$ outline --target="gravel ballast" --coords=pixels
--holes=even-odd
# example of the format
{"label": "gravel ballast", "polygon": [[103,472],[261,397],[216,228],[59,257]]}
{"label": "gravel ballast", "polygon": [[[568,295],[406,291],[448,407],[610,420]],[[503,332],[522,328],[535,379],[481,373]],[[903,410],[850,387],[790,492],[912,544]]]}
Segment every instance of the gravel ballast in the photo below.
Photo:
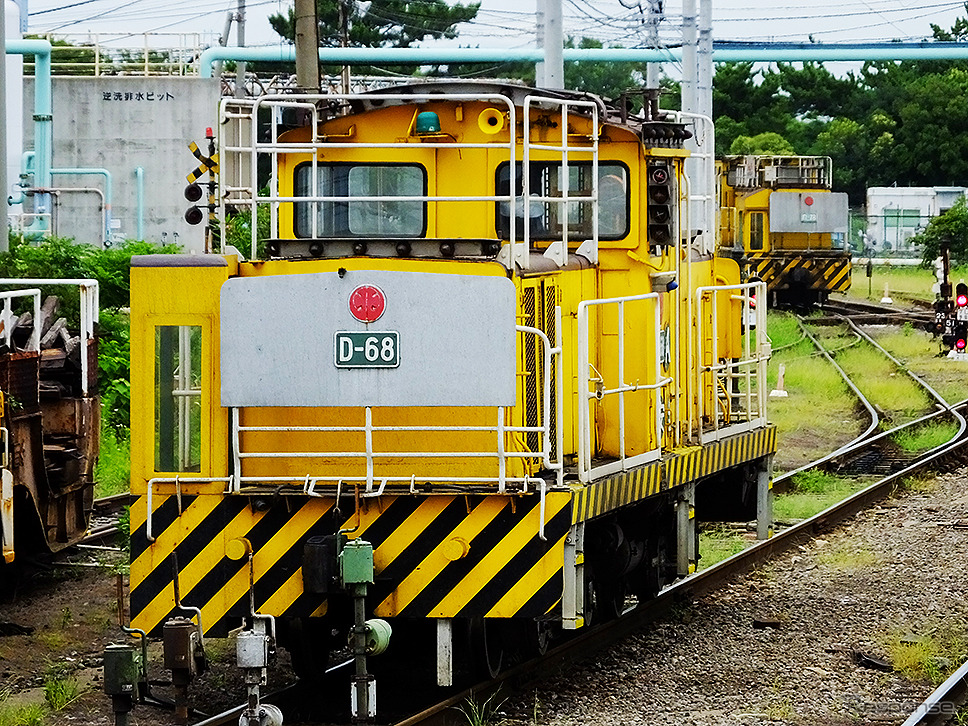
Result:
{"label": "gravel ballast", "polygon": [[[502,710],[506,723],[557,726],[637,724],[866,724],[900,724],[935,687],[931,680],[885,670],[889,643],[930,635],[949,640],[966,631],[966,579],[968,575],[968,530],[954,525],[968,516],[965,471],[940,476],[923,491],[904,493],[862,513],[828,533],[658,621],[646,630],[532,688],[528,694],[506,702]],[[937,658],[933,665],[950,671],[961,664]]]}

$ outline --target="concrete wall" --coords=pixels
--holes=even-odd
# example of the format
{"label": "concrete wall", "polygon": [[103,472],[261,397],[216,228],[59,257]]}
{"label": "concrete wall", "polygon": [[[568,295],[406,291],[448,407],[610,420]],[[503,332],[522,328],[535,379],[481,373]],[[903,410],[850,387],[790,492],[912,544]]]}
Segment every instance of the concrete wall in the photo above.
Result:
{"label": "concrete wall", "polygon": [[[137,237],[138,219],[137,167],[144,169],[143,238],[156,242],[176,242],[191,252],[204,250],[204,224],[190,227],[183,218],[189,204],[183,197],[187,174],[199,164],[187,146],[193,139],[207,155],[206,127],[216,127],[219,92],[219,80],[181,77],[58,77],[53,79],[53,168],[104,168],[112,173],[113,189],[109,242]],[[56,234],[99,245],[107,234],[102,225],[100,198],[95,192],[74,191],[57,194],[55,228]],[[53,178],[54,187],[106,189],[104,177],[56,174]],[[28,79],[25,89],[24,113],[26,145],[32,148],[33,79]]]}

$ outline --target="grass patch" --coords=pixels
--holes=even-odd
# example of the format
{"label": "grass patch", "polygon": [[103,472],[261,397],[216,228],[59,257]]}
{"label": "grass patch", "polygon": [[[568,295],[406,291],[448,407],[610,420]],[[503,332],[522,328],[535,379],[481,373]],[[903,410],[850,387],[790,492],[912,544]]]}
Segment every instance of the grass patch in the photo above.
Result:
{"label": "grass patch", "polygon": [[816,470],[809,470],[795,474],[792,478],[792,482],[794,491],[802,493],[819,494],[823,494],[834,491],[838,491],[847,482],[841,478],[828,473]]}
{"label": "grass patch", "polygon": [[82,694],[76,679],[59,668],[54,667],[49,670],[44,680],[44,691],[45,701],[52,711],[59,711],[74,701]]}
{"label": "grass patch", "polygon": [[[794,490],[789,493],[777,495],[774,500],[774,516],[776,520],[787,522],[806,519],[838,503],[862,488],[865,483],[838,479],[831,476],[829,484],[823,487],[808,488],[803,490],[799,489],[795,481]],[[820,474],[820,477],[829,477],[829,475]]]}
{"label": "grass patch", "polygon": [[102,424],[100,435],[100,446],[99,457],[95,467],[95,477],[96,481],[95,496],[102,497],[126,492],[130,490],[130,443],[127,433],[120,434],[106,424]]}
{"label": "grass patch", "polygon": [[938,686],[968,658],[968,635],[963,624],[942,624],[935,626],[925,626],[915,633],[907,630],[898,629],[884,637],[884,646],[895,670],[910,680],[927,680]]}
{"label": "grass patch", "polygon": [[701,527],[699,542],[699,569],[704,569],[712,566],[740,552],[746,547],[747,543],[742,535],[731,529],[712,524]]}
{"label": "grass patch", "polygon": [[782,311],[770,310],[768,314],[768,321],[767,330],[773,349],[784,348],[795,345],[805,336],[793,314]]}
{"label": "grass patch", "polygon": [[818,564],[832,569],[845,570],[866,569],[879,564],[880,560],[874,552],[845,545],[825,551],[818,555],[817,560]]}
{"label": "grass patch", "polygon": [[842,366],[869,400],[883,411],[890,419],[902,421],[916,417],[929,408],[931,403],[923,389],[906,375],[898,371],[892,362],[887,359],[878,351],[865,343],[842,351],[836,355],[837,362]]}
{"label": "grass patch", "polygon": [[47,709],[41,704],[33,704],[14,707],[6,705],[0,700],[0,726],[44,726]]}
{"label": "grass patch", "polygon": [[470,726],[496,726],[504,722],[504,718],[500,716],[499,712],[505,701],[495,701],[498,695],[497,691],[480,704],[472,694],[462,705],[455,708],[465,717]]}
{"label": "grass patch", "polygon": [[47,649],[51,651],[56,651],[65,649],[68,645],[70,640],[67,634],[61,631],[49,630],[43,630],[36,633],[35,637],[37,641]]}
{"label": "grass patch", "polygon": [[[901,299],[933,301],[935,296],[931,288],[936,281],[933,270],[912,266],[875,265],[873,269],[869,284],[863,266],[855,266],[852,275],[852,284],[847,296],[855,299],[879,301],[883,296],[886,283],[891,296],[896,302]],[[953,284],[968,272],[963,268],[955,268],[950,274]]]}
{"label": "grass patch", "polygon": [[958,426],[952,422],[941,421],[926,424],[913,429],[909,428],[895,433],[892,437],[893,441],[904,451],[913,453],[925,451],[950,441],[957,434]]}
{"label": "grass patch", "polygon": [[[968,377],[968,366],[965,362],[951,360],[946,357],[947,349],[941,349],[940,338],[906,325],[901,331],[891,328],[869,328],[868,333],[913,371],[926,381],[949,403],[953,403],[968,398],[968,386],[965,381]],[[943,355],[939,356],[939,350]]]}
{"label": "grass patch", "polygon": [[[789,397],[769,399],[768,418],[777,428],[779,454],[776,464],[778,470],[795,468],[824,454],[845,443],[860,431],[854,415],[854,399],[837,372],[822,359],[817,357],[813,344],[806,338],[800,339],[800,329],[794,315],[772,309],[768,313],[768,327],[775,351],[768,365],[767,388],[772,390],[778,387],[778,372],[781,364],[785,367],[784,385]],[[778,350],[779,345],[791,342],[789,347]]]}
{"label": "grass patch", "polygon": [[933,475],[928,474],[926,475],[918,475],[906,477],[901,480],[899,485],[902,490],[917,493],[927,493],[933,491],[936,486],[936,480]]}

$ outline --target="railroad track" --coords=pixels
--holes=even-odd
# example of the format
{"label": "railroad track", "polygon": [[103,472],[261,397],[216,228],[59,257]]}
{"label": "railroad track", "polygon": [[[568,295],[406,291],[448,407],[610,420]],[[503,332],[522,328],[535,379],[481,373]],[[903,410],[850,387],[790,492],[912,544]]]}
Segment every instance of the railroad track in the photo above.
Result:
{"label": "railroad track", "polygon": [[[876,409],[836,363],[828,350],[804,327],[803,331],[842,375],[871,416],[871,424],[859,437],[826,456],[796,470],[776,477],[774,484],[782,486],[798,473],[813,469],[820,469],[858,476],[875,476],[876,480],[841,502],[760,542],[709,568],[667,587],[656,599],[627,611],[620,619],[594,627],[551,650],[544,658],[520,665],[500,675],[497,679],[476,685],[408,717],[394,721],[395,726],[434,726],[466,722],[457,709],[472,699],[480,704],[500,690],[505,693],[523,691],[527,684],[553,672],[564,664],[580,659],[646,627],[681,603],[712,592],[731,579],[809,540],[889,495],[903,479],[955,459],[968,463],[968,427],[965,417],[968,412],[968,398],[951,406],[926,382],[911,372],[856,325],[859,313],[853,311],[848,321],[839,312],[835,319],[838,324],[847,324],[856,335],[879,350],[919,384],[938,405],[937,410],[889,430],[877,433],[880,420]],[[958,424],[957,433],[948,441],[920,454],[899,454],[890,443],[891,437],[901,431],[930,423],[948,416]],[[968,668],[968,663],[948,680],[952,683],[951,692],[932,696],[935,700],[919,708],[925,718],[951,713],[968,699]],[[879,317],[876,322],[900,324],[917,320],[918,314]],[[948,721],[910,719],[903,726],[934,726]],[[860,304],[860,323],[873,314],[866,305]]]}
{"label": "railroad track", "polygon": [[[953,456],[963,456],[968,439],[961,431],[953,440],[921,456],[904,468],[882,477],[843,501],[799,523],[777,533],[771,538],[753,545],[739,553],[709,568],[676,583],[663,591],[657,598],[626,613],[619,619],[596,627],[550,651],[547,657],[538,662],[526,663],[503,674],[495,681],[479,684],[407,718],[395,722],[396,726],[434,726],[454,723],[454,708],[472,698],[479,703],[501,688],[513,691],[571,661],[579,659],[645,627],[667,613],[677,604],[710,593],[737,575],[747,572],[777,555],[790,550],[887,496],[901,480]],[[957,405],[960,409],[968,411],[968,400]]]}
{"label": "railroad track", "polygon": [[860,324],[886,324],[901,325],[908,323],[932,333],[934,329],[935,317],[933,310],[914,310],[899,308],[895,306],[851,300],[843,300],[831,301],[827,300],[819,309],[829,317],[812,318],[811,322],[821,324],[825,322],[836,323],[843,317],[848,317]]}
{"label": "railroad track", "polygon": [[[720,563],[678,582],[647,603],[630,608],[618,619],[593,627],[553,648],[541,659],[521,664],[502,673],[495,679],[477,684],[409,715],[394,717],[390,722],[400,726],[408,726],[467,723],[458,709],[473,699],[479,705],[499,691],[504,696],[525,690],[527,686],[567,664],[584,658],[646,627],[678,605],[714,591],[731,579],[801,544],[890,494],[899,481],[934,465],[968,454],[965,417],[968,412],[968,399],[949,406],[925,381],[913,376],[938,403],[938,410],[887,431],[876,432],[880,422],[876,409],[854,385],[855,392],[871,414],[871,424],[860,437],[819,460],[775,478],[780,486],[799,472],[809,469],[821,469],[854,475],[875,476],[876,480],[845,500],[808,519],[796,524]],[[921,454],[898,455],[890,444],[890,438],[900,431],[932,422],[947,416],[959,423],[957,433],[947,442]],[[927,716],[953,712],[953,702],[963,700],[967,691],[968,664],[959,673],[951,693],[933,696],[934,700],[920,709]],[[340,676],[346,664],[340,664],[330,669],[324,682],[314,684],[314,688],[342,695],[346,692]],[[199,726],[217,726],[238,722],[242,706],[203,720]],[[280,702],[299,697],[297,688],[265,698],[269,702]],[[932,726],[945,722],[934,720],[909,721],[905,726]],[[890,355],[854,325],[854,334]],[[835,366],[832,355],[804,328],[804,335],[810,337]],[[838,322],[845,323],[843,316],[838,316]]]}

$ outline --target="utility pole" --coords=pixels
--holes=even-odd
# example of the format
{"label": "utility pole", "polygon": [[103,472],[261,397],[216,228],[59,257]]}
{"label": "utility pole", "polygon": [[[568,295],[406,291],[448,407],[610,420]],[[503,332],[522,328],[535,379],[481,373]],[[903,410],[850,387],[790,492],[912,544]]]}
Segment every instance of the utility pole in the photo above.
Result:
{"label": "utility pole", "polygon": [[[664,16],[664,0],[648,0],[648,13],[646,23],[648,48],[659,49],[659,26]],[[660,84],[662,63],[657,61],[646,63],[646,88],[659,88]]]}
{"label": "utility pole", "polygon": [[[536,17],[536,43],[535,47],[540,49],[544,47],[545,39],[545,4],[548,0],[537,0]],[[544,77],[545,69],[545,64],[542,60],[535,63],[535,86],[541,88],[545,86],[545,81]]]}
{"label": "utility pole", "polygon": [[712,55],[713,51],[712,34],[712,0],[700,0],[698,52],[697,57],[698,80],[696,88],[696,112],[702,115],[712,118],[712,78],[713,66]]}
{"label": "utility pole", "polygon": [[[341,43],[341,47],[346,48],[349,46],[347,0],[339,0],[340,21]],[[341,79],[342,92],[348,94],[351,90],[350,85],[351,81],[350,76],[350,66],[345,64],[342,68]]]}
{"label": "utility pole", "polygon": [[683,0],[682,41],[682,68],[681,107],[684,112],[691,113],[696,113],[696,94],[695,90],[697,67],[696,47],[697,37],[696,14],[696,0]]}
{"label": "utility pole", "polygon": [[7,204],[8,189],[6,176],[7,166],[7,120],[6,75],[6,4],[0,14],[0,117],[3,121],[3,125],[0,131],[0,207],[3,211],[3,232],[0,238],[0,251],[7,252],[9,245],[9,235],[7,218],[8,202]]}
{"label": "utility pole", "polygon": [[[219,45],[222,47],[227,47],[232,25],[236,15],[230,10],[227,13],[224,29],[219,39]],[[213,75],[215,77],[221,79],[223,64],[221,59],[214,64]]]}
{"label": "utility pole", "polygon": [[[237,25],[237,43],[240,48],[245,46],[245,35],[244,31],[245,25],[245,0],[238,0]],[[237,67],[235,94],[236,98],[241,98],[245,96],[245,81],[246,63],[238,60]]]}
{"label": "utility pole", "polygon": [[318,30],[315,7],[315,0],[295,0],[295,41],[297,85],[301,88],[313,90],[318,92],[320,85],[319,69]]}
{"label": "utility pole", "polygon": [[544,86],[553,89],[564,89],[563,54],[562,0],[545,0],[544,70]]}

